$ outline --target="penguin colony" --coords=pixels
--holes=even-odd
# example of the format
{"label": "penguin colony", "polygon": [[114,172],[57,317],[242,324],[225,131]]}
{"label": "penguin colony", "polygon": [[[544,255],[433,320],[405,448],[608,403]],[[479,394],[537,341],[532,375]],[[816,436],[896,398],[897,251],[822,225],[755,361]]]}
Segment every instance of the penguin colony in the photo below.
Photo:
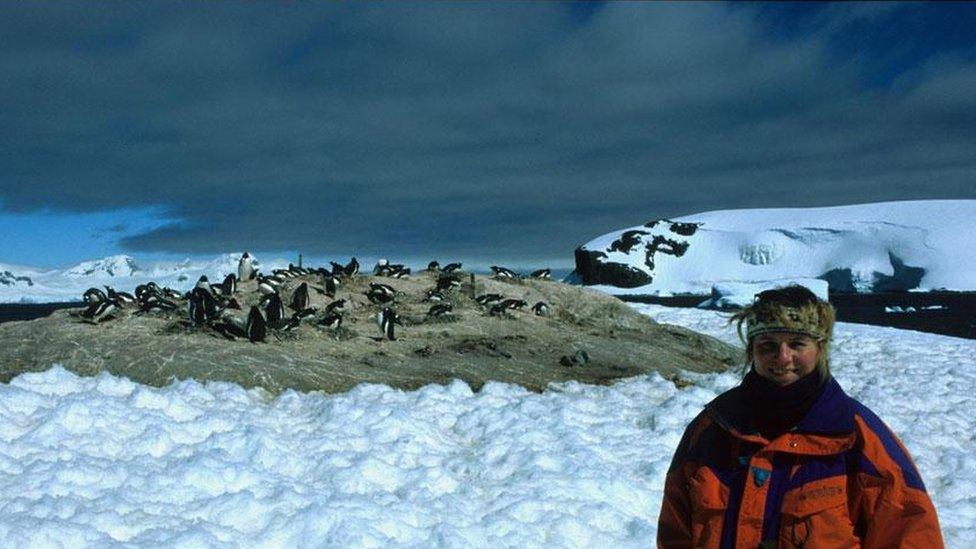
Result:
{"label": "penguin colony", "polygon": [[[246,339],[254,343],[264,342],[270,334],[279,335],[307,325],[318,330],[335,333],[341,329],[349,298],[356,294],[364,296],[374,311],[373,315],[378,331],[377,340],[397,340],[397,328],[406,324],[395,308],[404,297],[391,284],[368,280],[368,286],[354,282],[363,277],[355,256],[346,265],[331,261],[330,268],[305,268],[289,264],[288,269],[276,269],[266,275],[258,270],[249,254],[245,252],[239,260],[237,272],[226,275],[222,282],[214,284],[203,275],[190,291],[184,293],[149,282],[136,287],[134,295],[106,286],[105,291],[93,287],[84,292],[85,309],[77,314],[85,322],[96,324],[129,315],[159,315],[177,319],[180,325],[191,330],[208,332],[231,340]],[[430,303],[425,315],[409,324],[449,319],[456,313],[452,301],[471,298],[459,293],[464,276],[461,263],[450,263],[441,268],[439,262],[431,261],[424,273],[434,278],[434,286],[425,291],[422,301]],[[495,318],[528,308],[528,302],[494,293],[472,297],[483,313]],[[410,268],[381,259],[372,270],[372,277],[403,278],[411,276]],[[524,277],[513,270],[492,265],[492,279],[513,281]],[[533,315],[551,316],[551,306],[540,300],[529,309]],[[529,278],[550,280],[549,268],[531,272]],[[328,301],[322,308],[313,305],[312,295],[321,296]],[[355,285],[358,290],[344,289],[350,296],[338,299],[339,289]]]}

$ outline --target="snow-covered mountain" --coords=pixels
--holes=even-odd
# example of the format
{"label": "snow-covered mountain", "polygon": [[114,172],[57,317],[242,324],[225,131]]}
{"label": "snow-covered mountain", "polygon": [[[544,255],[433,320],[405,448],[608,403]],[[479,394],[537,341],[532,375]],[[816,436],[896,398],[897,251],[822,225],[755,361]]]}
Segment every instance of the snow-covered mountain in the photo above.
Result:
{"label": "snow-covered mountain", "polygon": [[[218,281],[229,273],[236,272],[241,253],[225,253],[211,260],[160,261],[149,263],[138,262],[128,255],[117,255],[95,260],[86,261],[62,270],[42,270],[25,266],[0,264],[0,303],[23,302],[52,302],[79,301],[84,291],[90,287],[112,286],[117,289],[131,292],[138,285],[150,281],[182,291],[188,291],[201,275],[207,275],[211,280]],[[256,265],[264,270],[286,267],[288,263],[285,259],[274,259],[263,264],[256,260]]]}
{"label": "snow-covered mountain", "polygon": [[93,277],[101,278],[130,277],[142,270],[140,268],[132,258],[126,255],[116,255],[101,259],[90,261],[85,261],[67,269],[62,273],[66,277],[72,278]]}
{"label": "snow-covered mountain", "polygon": [[976,200],[931,200],[880,203],[822,208],[722,210],[660,220],[602,235],[576,249],[577,274],[581,282],[615,294],[669,295],[682,293],[713,294],[713,286],[731,283],[770,286],[784,280],[815,279],[828,282],[830,290],[863,293],[886,291],[976,290],[976,239],[971,228],[976,212]]}

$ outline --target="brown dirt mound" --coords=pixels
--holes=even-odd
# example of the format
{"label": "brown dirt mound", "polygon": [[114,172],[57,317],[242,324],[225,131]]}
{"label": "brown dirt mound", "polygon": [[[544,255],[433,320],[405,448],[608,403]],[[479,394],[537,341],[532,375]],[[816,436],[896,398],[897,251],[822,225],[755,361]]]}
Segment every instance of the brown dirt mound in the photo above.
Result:
{"label": "brown dirt mound", "polygon": [[[545,280],[500,280],[463,274],[464,286],[447,296],[454,309],[450,316],[430,318],[425,315],[432,303],[423,301],[426,291],[435,285],[436,275],[424,272],[402,279],[359,275],[341,285],[335,298],[348,300],[343,325],[338,331],[317,326],[313,317],[291,332],[271,330],[265,343],[251,343],[245,339],[229,340],[210,329],[188,325],[185,312],[134,314],[135,309],[124,310],[118,318],[93,325],[78,318],[78,310],[60,310],[43,319],[0,324],[0,381],[7,382],[19,373],[45,370],[56,362],[81,375],[92,375],[104,370],[148,385],[161,386],[178,379],[221,380],[278,393],[284,390],[343,392],[362,382],[381,383],[406,390],[459,378],[477,390],[488,380],[515,383],[538,392],[551,383],[571,380],[602,385],[623,378],[655,372],[678,382],[681,370],[706,372],[726,370],[738,362],[741,352],[713,338],[680,327],[658,324],[610,296],[581,287]],[[383,339],[374,319],[380,308],[364,296],[370,282],[382,282],[398,290],[394,307],[405,320],[394,341]],[[487,293],[496,293],[528,302],[524,309],[493,315],[471,297]],[[241,283],[236,298],[244,305],[238,316],[245,317],[248,306],[261,298],[253,281]],[[289,279],[281,292],[285,304],[302,281],[321,287],[317,275]],[[551,307],[549,316],[537,316],[528,309],[540,300]],[[332,300],[316,291],[311,291],[312,306],[321,309]]]}

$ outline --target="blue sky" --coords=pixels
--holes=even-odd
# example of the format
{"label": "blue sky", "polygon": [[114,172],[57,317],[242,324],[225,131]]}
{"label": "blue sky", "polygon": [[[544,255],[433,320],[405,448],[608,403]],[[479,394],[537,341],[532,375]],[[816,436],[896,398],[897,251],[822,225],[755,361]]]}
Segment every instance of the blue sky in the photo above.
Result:
{"label": "blue sky", "polygon": [[660,218],[726,208],[819,206],[889,200],[976,197],[976,38],[976,5],[963,3],[447,3],[128,2],[97,10],[85,2],[11,3],[0,22],[0,245],[0,262],[54,267],[123,251],[139,258],[205,256],[232,251],[334,258],[386,256],[398,261],[454,260],[569,265],[575,246],[609,231]]}

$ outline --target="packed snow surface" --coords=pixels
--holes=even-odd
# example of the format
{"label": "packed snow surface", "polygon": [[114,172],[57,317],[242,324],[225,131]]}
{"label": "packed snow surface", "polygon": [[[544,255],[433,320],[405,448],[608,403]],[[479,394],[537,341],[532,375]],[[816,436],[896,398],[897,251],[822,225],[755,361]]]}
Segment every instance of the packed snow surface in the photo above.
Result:
{"label": "packed snow surface", "polygon": [[[5,546],[258,547],[373,547],[389,545],[467,547],[648,547],[654,543],[663,482],[672,453],[687,422],[712,398],[738,382],[739,374],[687,375],[696,385],[682,389],[656,375],[633,378],[608,387],[563,384],[537,395],[513,385],[489,383],[477,394],[460,382],[408,392],[367,384],[341,395],[286,393],[276,398],[223,383],[178,382],[158,390],[105,374],[83,379],[57,366],[45,372],[20,375],[0,390],[0,538]],[[976,341],[893,329],[840,323],[832,359],[836,376],[848,392],[875,410],[901,437],[914,456],[937,507],[948,547],[976,547],[976,368]],[[735,337],[718,312],[643,305],[635,307],[660,321],[684,325],[734,343]]]}
{"label": "packed snow surface", "polygon": [[641,271],[653,278],[649,284],[629,289],[601,285],[596,288],[616,294],[710,294],[714,284],[729,282],[758,282],[784,278],[823,278],[836,290],[866,292],[893,290],[976,290],[976,239],[971,238],[972,219],[976,218],[976,200],[923,200],[815,208],[722,210],[695,214],[616,231],[601,236],[585,244],[583,249],[606,254],[603,263],[618,263]]}

